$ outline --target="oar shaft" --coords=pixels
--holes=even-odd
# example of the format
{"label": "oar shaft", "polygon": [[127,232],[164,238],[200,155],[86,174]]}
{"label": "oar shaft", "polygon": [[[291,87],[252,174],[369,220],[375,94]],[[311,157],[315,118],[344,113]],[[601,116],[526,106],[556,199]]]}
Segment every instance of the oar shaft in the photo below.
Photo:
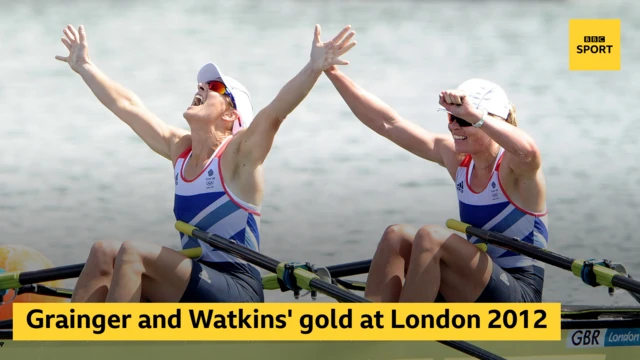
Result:
{"label": "oar shaft", "polygon": [[202,241],[215,248],[223,250],[225,252],[271,272],[277,272],[277,267],[281,263],[274,259],[245,247],[241,246],[230,240],[217,235],[208,233],[182,222],[177,222],[176,227],[180,232],[189,235]]}
{"label": "oar shaft", "polygon": [[47,286],[40,284],[30,284],[18,288],[16,296],[23,294],[34,294],[48,296],[66,298],[72,298],[73,294],[73,289],[58,288],[54,287]]}
{"label": "oar shaft", "polygon": [[23,272],[21,273],[18,280],[21,285],[32,284],[65,279],[76,278],[80,275],[85,265],[84,262],[79,264],[63,266],[55,268]]}
{"label": "oar shaft", "polygon": [[519,239],[510,237],[499,233],[478,228],[454,219],[449,219],[447,222],[447,227],[479,238],[489,243],[521,254],[554,266],[571,272],[576,276],[582,278],[584,282],[592,286],[603,285],[609,287],[615,287],[635,293],[640,294],[640,282],[625,276],[612,268],[606,267],[596,264],[591,268],[585,268],[585,260],[570,258],[535,246],[524,242]]}
{"label": "oar shaft", "polygon": [[[273,273],[278,273],[280,262],[270,257],[245,247],[241,246],[230,240],[214,234],[203,231],[183,222],[177,222],[176,227],[180,232],[194,237],[204,242],[213,247],[224,251],[239,258]],[[318,291],[330,296],[338,297],[341,301],[348,302],[371,302],[368,300],[360,297],[350,292],[335,286],[320,279],[314,274],[303,269],[295,269],[293,273],[299,277],[303,277],[305,281],[309,281],[309,286],[314,290]]]}
{"label": "oar shaft", "polygon": [[319,279],[314,279],[310,281],[310,285],[315,290],[334,297],[339,297],[342,302],[363,303],[373,302],[372,301],[361,297],[351,292],[338,287],[332,284]]}
{"label": "oar shaft", "polygon": [[521,254],[546,263],[566,270],[571,271],[574,259],[569,258],[540,248],[515,238],[498,233],[474,227],[459,221],[452,219],[448,219],[446,225],[451,229],[465,233],[483,240],[489,243]]}
{"label": "oar shaft", "polygon": [[636,294],[640,294],[640,285],[637,280],[634,280],[630,278],[618,275],[615,275],[611,280],[612,285],[619,288],[636,293]]}
{"label": "oar shaft", "polygon": [[336,278],[352,276],[356,275],[365,274],[369,272],[370,267],[372,260],[363,260],[361,261],[348,263],[329,266],[325,267],[330,273],[332,278]]}

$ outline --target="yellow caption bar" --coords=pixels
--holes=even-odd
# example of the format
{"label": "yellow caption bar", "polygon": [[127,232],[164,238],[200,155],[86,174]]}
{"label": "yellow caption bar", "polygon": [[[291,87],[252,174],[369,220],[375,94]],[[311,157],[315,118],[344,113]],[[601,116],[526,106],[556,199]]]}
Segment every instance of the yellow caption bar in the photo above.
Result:
{"label": "yellow caption bar", "polygon": [[264,303],[248,304],[226,303],[189,304],[159,303],[13,303],[14,341],[247,341],[400,341],[455,340],[479,341],[486,340],[516,341],[529,340],[561,340],[561,303],[520,304],[424,303]]}

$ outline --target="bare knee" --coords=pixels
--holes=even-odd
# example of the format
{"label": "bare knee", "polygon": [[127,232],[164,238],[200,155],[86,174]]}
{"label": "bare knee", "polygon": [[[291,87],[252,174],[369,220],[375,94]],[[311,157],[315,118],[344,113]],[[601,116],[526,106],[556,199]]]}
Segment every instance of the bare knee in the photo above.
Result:
{"label": "bare knee", "polygon": [[113,266],[119,247],[119,243],[114,241],[98,241],[92,245],[87,261],[87,265],[97,272],[101,276],[108,276],[112,274],[113,270]]}
{"label": "bare knee", "polygon": [[117,252],[115,259],[115,267],[127,267],[129,271],[137,271],[141,273],[143,272],[142,250],[140,248],[135,242],[127,241],[124,241]]}
{"label": "bare knee", "polygon": [[413,244],[412,250],[417,251],[434,253],[441,252],[446,249],[444,245],[450,234],[448,230],[436,225],[427,225],[420,228],[416,234]]}
{"label": "bare knee", "polygon": [[94,243],[91,248],[90,256],[105,257],[115,257],[120,246],[120,242],[114,241],[105,240],[101,240]]}
{"label": "bare knee", "polygon": [[414,237],[415,232],[409,225],[399,225],[397,224],[388,226],[385,230],[378,246],[388,252],[401,255],[410,251]]}

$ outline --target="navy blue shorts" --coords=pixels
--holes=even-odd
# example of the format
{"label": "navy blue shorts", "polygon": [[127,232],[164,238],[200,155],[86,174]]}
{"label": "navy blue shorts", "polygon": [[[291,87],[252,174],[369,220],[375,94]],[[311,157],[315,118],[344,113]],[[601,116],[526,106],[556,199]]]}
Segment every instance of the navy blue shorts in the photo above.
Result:
{"label": "navy blue shorts", "polygon": [[[541,302],[543,283],[543,274],[533,270],[533,268],[526,269],[511,269],[505,270],[494,263],[491,277],[487,285],[484,290],[475,302],[480,303],[498,303],[509,302],[520,303],[524,302],[529,303],[536,303]],[[435,302],[447,302],[442,295],[438,294]]]}
{"label": "navy blue shorts", "polygon": [[503,269],[494,263],[491,277],[483,292],[475,302],[487,303],[488,302],[541,302],[543,281],[543,277],[528,269]]}
{"label": "navy blue shorts", "polygon": [[186,303],[225,302],[264,302],[264,293],[261,276],[258,270],[254,267],[250,265],[200,262],[192,260],[192,267],[191,278],[187,287],[180,301]]}

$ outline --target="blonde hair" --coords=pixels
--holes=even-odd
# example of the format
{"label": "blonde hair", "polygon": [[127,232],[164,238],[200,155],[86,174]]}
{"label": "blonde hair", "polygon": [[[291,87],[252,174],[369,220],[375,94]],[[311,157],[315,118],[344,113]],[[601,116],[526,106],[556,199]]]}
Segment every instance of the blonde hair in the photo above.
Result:
{"label": "blonde hair", "polygon": [[514,104],[510,102],[509,105],[509,112],[506,119],[503,118],[499,116],[492,114],[491,115],[495,118],[503,120],[512,125],[517,127],[516,110],[515,106]]}
{"label": "blonde hair", "polygon": [[233,109],[235,110],[233,103],[231,100],[231,97],[225,94],[223,95],[222,95],[225,100],[226,106],[227,104],[227,109]]}
{"label": "blonde hair", "polygon": [[510,102],[509,105],[510,108],[509,111],[506,121],[510,124],[517,127],[516,110],[515,106],[514,104]]}

